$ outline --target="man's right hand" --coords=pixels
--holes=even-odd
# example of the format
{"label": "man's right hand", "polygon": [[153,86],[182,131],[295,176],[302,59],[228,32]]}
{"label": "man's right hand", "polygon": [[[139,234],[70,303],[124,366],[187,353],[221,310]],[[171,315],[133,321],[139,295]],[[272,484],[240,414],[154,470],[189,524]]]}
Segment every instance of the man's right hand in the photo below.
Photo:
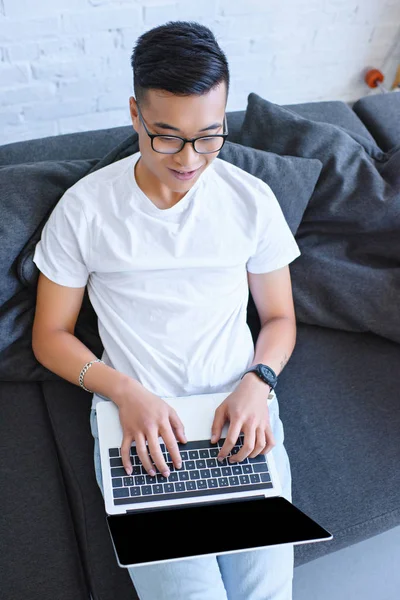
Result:
{"label": "man's right hand", "polygon": [[120,395],[114,400],[119,409],[119,417],[123,432],[123,439],[121,447],[121,456],[123,465],[128,475],[132,474],[132,465],[130,457],[130,450],[132,441],[136,442],[137,453],[143,466],[151,476],[155,475],[155,470],[151,460],[152,458],[155,465],[164,476],[168,477],[170,472],[161,450],[158,437],[161,436],[171,456],[173,463],[177,469],[181,469],[182,463],[177,441],[187,443],[183,424],[178,416],[177,412],[162,399],[143,387],[139,391],[128,385]]}

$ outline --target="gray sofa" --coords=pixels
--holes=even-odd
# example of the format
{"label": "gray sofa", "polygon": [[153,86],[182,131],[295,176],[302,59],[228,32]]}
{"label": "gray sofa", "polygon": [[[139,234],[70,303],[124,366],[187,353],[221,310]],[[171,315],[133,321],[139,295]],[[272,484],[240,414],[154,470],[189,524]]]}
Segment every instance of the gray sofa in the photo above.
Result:
{"label": "gray sofa", "polygon": [[[33,323],[37,277],[26,250],[36,237],[51,206],[40,193],[40,181],[46,177],[54,197],[61,197],[66,180],[71,186],[80,176],[132,133],[132,127],[117,128],[58,136],[0,146],[1,216],[0,287],[0,549],[1,597],[5,600],[108,600],[137,598],[128,573],[117,565],[106,524],[102,497],[93,470],[93,442],[88,421],[92,396],[39,365],[33,356],[29,328]],[[285,444],[291,461],[294,503],[335,535],[331,542],[301,545],[295,548],[294,600],[372,598],[382,600],[397,600],[400,581],[398,568],[393,568],[400,558],[400,435],[399,384],[400,346],[396,341],[367,328],[361,331],[310,323],[299,304],[298,336],[295,351],[281,376],[277,390],[285,435]],[[384,154],[400,143],[400,93],[362,98],[351,107],[340,101],[307,103],[287,107],[294,113],[312,121],[340,126],[357,140],[378,145]],[[98,357],[103,349],[98,333],[96,318],[86,292],[75,333]],[[240,143],[245,110],[228,113],[229,140]],[[52,162],[61,161],[65,170],[64,184],[52,179]],[[250,296],[248,321],[255,340],[259,325]],[[20,189],[21,201],[15,202],[15,188]],[[12,195],[7,182],[14,186]],[[400,258],[394,268],[400,269]]]}

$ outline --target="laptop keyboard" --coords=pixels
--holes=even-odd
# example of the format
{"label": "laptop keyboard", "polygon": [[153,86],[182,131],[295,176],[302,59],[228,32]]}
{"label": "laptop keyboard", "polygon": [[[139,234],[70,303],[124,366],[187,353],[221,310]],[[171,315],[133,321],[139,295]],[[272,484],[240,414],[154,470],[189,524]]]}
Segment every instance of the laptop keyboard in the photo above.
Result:
{"label": "laptop keyboard", "polygon": [[154,464],[155,476],[150,476],[144,468],[136,451],[136,446],[132,446],[130,450],[133,473],[128,477],[122,463],[120,448],[109,448],[109,455],[114,504],[117,505],[159,500],[176,499],[188,497],[264,489],[273,487],[265,455],[259,455],[254,458],[247,458],[239,463],[229,464],[228,458],[239,451],[243,444],[243,435],[241,435],[229,455],[221,462],[217,461],[217,456],[225,441],[223,437],[214,445],[208,440],[190,441],[185,444],[177,443],[182,460],[182,469],[176,469],[164,443],[159,444],[170,472],[169,478],[164,477]]}

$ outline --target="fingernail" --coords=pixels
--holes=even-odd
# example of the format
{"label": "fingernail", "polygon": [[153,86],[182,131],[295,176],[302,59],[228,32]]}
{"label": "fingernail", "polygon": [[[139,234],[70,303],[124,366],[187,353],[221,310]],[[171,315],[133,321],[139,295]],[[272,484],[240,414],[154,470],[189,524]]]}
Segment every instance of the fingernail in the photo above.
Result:
{"label": "fingernail", "polygon": [[218,457],[218,461],[221,462],[224,460],[223,457]]}
{"label": "fingernail", "polygon": [[170,474],[171,473],[167,470],[168,471],[165,471],[161,474],[165,477],[168,477]]}
{"label": "fingernail", "polygon": [[128,475],[130,476],[132,472],[132,467],[128,467],[127,469],[126,467],[126,471],[127,475]]}
{"label": "fingernail", "polygon": [[179,470],[182,466],[182,463],[180,462],[178,464],[177,462],[177,467]]}
{"label": "fingernail", "polygon": [[212,435],[211,438],[211,442],[215,442],[216,436],[217,435]]}
{"label": "fingernail", "polygon": [[155,476],[155,472],[153,469],[149,471],[150,476]]}

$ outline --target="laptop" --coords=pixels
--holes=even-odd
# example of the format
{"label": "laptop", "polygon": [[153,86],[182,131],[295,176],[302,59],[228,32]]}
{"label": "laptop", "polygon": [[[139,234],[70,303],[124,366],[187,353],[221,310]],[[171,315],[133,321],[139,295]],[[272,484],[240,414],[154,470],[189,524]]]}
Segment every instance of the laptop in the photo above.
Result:
{"label": "laptop", "polygon": [[[238,452],[243,443],[242,432],[228,457],[221,464],[216,457],[228,433],[229,423],[225,423],[219,441],[213,445],[210,440],[215,410],[231,392],[162,398],[176,411],[184,425],[187,444],[177,443],[182,459],[182,469],[176,469],[161,436],[159,442],[171,474],[166,479],[155,466],[156,475],[152,478],[141,465],[134,441],[131,447],[132,474],[128,477],[122,463],[120,449],[123,437],[118,408],[113,401],[101,401],[96,405],[106,519],[119,566],[125,568],[195,558],[210,554],[215,555],[255,550],[279,544],[298,544],[332,540],[332,534],[283,497],[281,484],[272,452],[232,464],[228,462],[229,456]],[[268,398],[268,406],[275,396],[273,391]]]}

